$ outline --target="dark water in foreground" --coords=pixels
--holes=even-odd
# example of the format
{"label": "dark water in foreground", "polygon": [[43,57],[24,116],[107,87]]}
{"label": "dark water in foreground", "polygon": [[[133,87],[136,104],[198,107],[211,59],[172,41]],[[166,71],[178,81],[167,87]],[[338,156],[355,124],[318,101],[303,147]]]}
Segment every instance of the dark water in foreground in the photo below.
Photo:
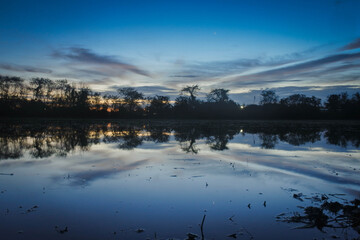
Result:
{"label": "dark water in foreground", "polygon": [[[358,239],[360,230],[359,221],[359,202],[352,200],[360,198],[360,123],[321,122],[309,123],[269,122],[209,122],[145,121],[97,122],[53,121],[49,122],[1,122],[0,130],[0,239],[193,239],[188,233],[196,234],[201,239],[203,234],[205,239],[320,239]],[[205,215],[202,231],[200,225]]]}

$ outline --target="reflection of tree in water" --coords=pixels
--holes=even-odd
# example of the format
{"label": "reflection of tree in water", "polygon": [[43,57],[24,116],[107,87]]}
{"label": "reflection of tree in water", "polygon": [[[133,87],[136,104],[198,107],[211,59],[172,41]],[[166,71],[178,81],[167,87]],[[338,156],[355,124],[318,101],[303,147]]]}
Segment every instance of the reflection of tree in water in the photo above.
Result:
{"label": "reflection of tree in water", "polygon": [[283,124],[265,123],[263,126],[259,125],[248,125],[244,126],[244,132],[247,133],[258,134],[260,139],[262,140],[261,146],[268,149],[275,147],[279,140],[295,146],[299,146],[308,143],[314,143],[321,140],[322,133],[327,140],[327,144],[338,145],[345,148],[351,143],[354,147],[360,148],[360,130],[358,125],[351,126],[338,124],[328,124],[316,123],[312,124],[308,123],[299,123],[295,124],[291,123],[287,124]]}
{"label": "reflection of tree in water", "polygon": [[211,136],[207,138],[207,144],[209,144],[211,149],[213,150],[220,151],[226,150],[228,149],[227,145],[228,141],[232,139],[233,138],[229,138],[228,135],[223,135],[219,136]]}
{"label": "reflection of tree in water", "polygon": [[359,148],[360,146],[360,138],[357,134],[353,134],[356,133],[358,129],[354,129],[350,127],[345,129],[346,128],[342,128],[335,126],[330,126],[326,131],[324,135],[327,139],[327,142],[330,144],[341,146],[341,147],[346,148],[350,143],[355,147]]}
{"label": "reflection of tree in water", "polygon": [[5,159],[18,158],[23,156],[23,151],[28,150],[30,155],[35,158],[42,158],[49,157],[53,155],[60,156],[66,156],[68,153],[77,149],[84,151],[89,150],[90,145],[98,142],[97,136],[90,136],[94,132],[93,128],[96,126],[76,124],[73,125],[63,124],[6,124],[1,126],[0,133],[1,131],[0,142],[0,159]]}
{"label": "reflection of tree in water", "polygon": [[199,150],[196,145],[196,139],[200,139],[201,137],[200,133],[198,128],[192,127],[177,127],[175,130],[176,134],[175,135],[175,140],[177,140],[180,144],[180,148],[187,153],[191,153],[196,154],[200,151]]}
{"label": "reflection of tree in water", "polygon": [[192,139],[188,141],[180,141],[180,148],[187,153],[191,153],[196,154],[198,153],[200,149],[198,148],[197,147],[195,139]]}
{"label": "reflection of tree in water", "polygon": [[79,150],[88,151],[92,145],[102,143],[119,143],[119,149],[130,150],[139,146],[145,141],[150,141],[156,143],[165,143],[169,141],[171,135],[175,135],[175,140],[179,142],[181,148],[184,152],[196,154],[200,151],[196,141],[203,139],[212,150],[220,151],[228,149],[227,145],[240,131],[243,135],[250,134],[258,135],[261,141],[261,147],[267,149],[275,148],[276,144],[281,141],[297,146],[310,142],[312,143],[321,140],[322,133],[329,144],[339,145],[345,147],[351,143],[356,147],[360,147],[360,136],[357,124],[351,127],[335,125],[326,126],[320,125],[302,124],[248,123],[205,121],[171,122],[126,122],[81,122],[77,121],[67,122],[44,121],[35,124],[31,122],[19,123],[14,122],[0,123],[0,159],[14,159],[22,157],[27,150],[33,158],[43,158],[55,155],[66,157],[68,153]]}
{"label": "reflection of tree in water", "polygon": [[118,147],[121,149],[127,150],[131,150],[141,145],[143,141],[143,137],[141,136],[139,136],[139,131],[132,129],[131,129],[125,133],[121,139]]}
{"label": "reflection of tree in water", "polygon": [[113,125],[104,131],[105,134],[103,138],[103,142],[106,143],[119,143],[118,148],[120,149],[127,150],[131,150],[141,145],[144,139],[143,132],[141,128],[134,126],[135,127],[127,126],[117,126],[113,124]]}
{"label": "reflection of tree in water", "polygon": [[220,151],[228,149],[227,146],[228,142],[237,134],[240,132],[241,127],[236,125],[230,125],[209,123],[207,124],[192,126],[179,126],[174,128],[175,132],[175,138],[180,144],[182,150],[188,153],[192,153],[196,154],[199,152],[199,148],[196,145],[196,140],[202,139],[206,138],[206,144],[210,145],[210,149]]}
{"label": "reflection of tree in water", "polygon": [[171,132],[171,129],[164,127],[146,127],[146,128],[138,126],[117,126],[113,124],[113,125],[103,132],[107,132],[106,133],[103,139],[103,142],[108,143],[115,143],[113,142],[119,143],[119,148],[125,150],[131,150],[141,145],[145,141],[151,141],[157,143],[164,143],[169,141],[169,136]]}
{"label": "reflection of tree in water", "polygon": [[30,152],[31,155],[36,158],[42,158],[49,157],[55,153],[55,147],[51,144],[54,142],[49,141],[49,138],[45,136],[46,135],[42,133],[40,134],[36,134],[35,138],[34,136],[34,141],[32,150]]}
{"label": "reflection of tree in water", "polygon": [[270,149],[274,148],[277,143],[278,143],[278,139],[277,135],[270,134],[264,133],[262,133],[258,135],[261,141],[262,139],[261,147],[266,149]]}
{"label": "reflection of tree in water", "polygon": [[19,139],[5,138],[1,138],[0,136],[0,159],[15,159],[19,158],[23,156],[23,148],[24,150],[23,144],[24,140],[20,138]]}
{"label": "reflection of tree in water", "polygon": [[171,132],[171,128],[169,127],[161,127],[163,126],[157,127],[151,127],[151,126],[145,129],[151,134],[146,139],[147,141],[151,141],[157,143],[165,143],[169,141],[169,139]]}
{"label": "reflection of tree in water", "polygon": [[320,141],[321,137],[321,135],[319,131],[301,131],[301,128],[299,132],[293,132],[287,133],[283,135],[280,135],[279,138],[282,141],[287,142],[292,145],[297,146],[303,145],[310,142],[313,143],[317,142],[315,141]]}
{"label": "reflection of tree in water", "polygon": [[226,150],[228,149],[227,145],[229,141],[233,139],[234,135],[238,134],[240,131],[240,129],[235,129],[237,128],[232,129],[222,128],[216,128],[211,131],[211,132],[207,134],[207,139],[206,143],[209,144],[211,149],[217,151],[221,151]]}

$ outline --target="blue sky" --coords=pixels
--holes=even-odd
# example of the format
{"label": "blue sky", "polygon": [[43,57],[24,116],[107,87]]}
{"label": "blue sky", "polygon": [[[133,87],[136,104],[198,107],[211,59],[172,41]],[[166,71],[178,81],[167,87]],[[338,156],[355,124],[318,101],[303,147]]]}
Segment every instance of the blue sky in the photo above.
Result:
{"label": "blue sky", "polygon": [[32,1],[1,0],[0,7],[0,74],[20,76],[28,79],[39,76],[85,83],[97,91],[108,92],[123,86],[136,87],[148,94],[176,95],[183,86],[191,84],[199,84],[203,93],[219,87],[230,89],[231,96],[237,101],[247,103],[259,94],[260,90],[268,88],[276,90],[281,96],[297,93],[303,93],[324,97],[330,93],[358,91],[360,86],[360,8],[360,0],[289,1],[250,1],[245,0],[201,1]]}

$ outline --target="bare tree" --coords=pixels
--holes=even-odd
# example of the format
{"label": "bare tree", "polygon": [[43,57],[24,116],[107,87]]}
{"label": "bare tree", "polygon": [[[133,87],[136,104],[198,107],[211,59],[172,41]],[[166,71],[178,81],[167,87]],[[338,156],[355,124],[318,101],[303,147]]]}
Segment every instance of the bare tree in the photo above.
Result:
{"label": "bare tree", "polygon": [[193,86],[187,86],[185,87],[181,90],[181,94],[189,94],[190,96],[191,101],[195,101],[196,97],[197,94],[200,89],[198,85],[191,85]]}
{"label": "bare tree", "polygon": [[231,90],[225,90],[227,89],[218,88],[220,89],[216,89],[212,90],[208,95],[207,93],[207,98],[209,102],[225,102],[229,101],[229,99],[228,92]]}

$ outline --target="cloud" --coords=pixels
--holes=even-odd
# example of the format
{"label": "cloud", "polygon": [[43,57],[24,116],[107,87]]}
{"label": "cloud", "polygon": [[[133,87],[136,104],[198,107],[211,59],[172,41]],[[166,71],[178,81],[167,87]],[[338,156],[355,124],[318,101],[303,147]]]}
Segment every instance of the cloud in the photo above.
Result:
{"label": "cloud", "polygon": [[[331,76],[333,77],[343,79],[347,79],[346,75],[350,74],[344,70],[351,70],[351,68],[356,69],[356,64],[346,64],[349,66],[345,66],[332,67],[335,69],[328,68],[330,64],[330,66],[333,64],[339,64],[345,61],[347,62],[360,59],[360,53],[345,53],[341,54],[337,54],[324,57],[319,59],[313,60],[273,69],[251,74],[243,75],[238,76],[230,78],[230,80],[224,80],[221,84],[227,87],[242,86],[246,83],[247,84],[255,83],[252,85],[260,85],[266,83],[271,83],[278,82],[276,83],[293,81],[293,79],[301,79],[305,82],[311,77],[316,78],[316,80],[321,80],[321,77],[327,75],[332,71],[335,72],[337,71],[339,75]],[[327,72],[328,69],[331,71]]]}
{"label": "cloud", "polygon": [[339,49],[341,51],[350,50],[360,48],[360,38],[359,38],[355,39],[355,40],[351,42]]}
{"label": "cloud", "polygon": [[170,84],[183,83],[188,81],[205,82],[214,82],[214,83],[220,79],[224,79],[233,75],[246,73],[248,71],[252,71],[266,68],[268,69],[283,66],[305,60],[317,53],[324,48],[328,46],[328,44],[324,44],[301,51],[294,52],[287,54],[272,56],[261,56],[254,58],[240,58],[231,60],[203,62],[195,62],[186,64],[182,63],[182,70],[168,76],[174,79],[170,80]]}
{"label": "cloud", "polygon": [[308,71],[326,64],[334,63],[347,60],[351,60],[360,59],[360,53],[351,53],[349,54],[339,54],[333,55],[318,59],[301,63],[285,67],[279,68],[258,73],[250,75],[248,76],[269,76],[278,75],[291,74],[301,72]]}
{"label": "cloud", "polygon": [[70,60],[71,62],[75,62],[87,64],[99,65],[131,72],[140,75],[150,77],[150,74],[146,71],[135,66],[121,61],[112,56],[102,55],[97,54],[93,52],[89,49],[83,48],[74,47],[70,48],[58,50],[56,50],[51,54],[54,58]]}
{"label": "cloud", "polygon": [[39,68],[30,66],[19,65],[13,64],[0,64],[0,68],[3,69],[11,71],[21,72],[25,72],[42,73],[52,73],[52,71],[48,69],[43,68]]}
{"label": "cloud", "polygon": [[[160,95],[173,96],[178,95],[179,91],[173,88],[166,87],[162,86],[138,86],[134,87],[132,86],[134,89],[148,96]],[[107,88],[111,91],[105,92],[111,94],[112,94],[116,93],[117,89],[124,87],[128,87],[126,86],[113,85]]]}
{"label": "cloud", "polygon": [[200,76],[197,75],[172,75],[169,77],[180,78],[195,78]]}
{"label": "cloud", "polygon": [[[101,166],[100,169],[95,169],[90,171],[88,170],[83,170],[75,171],[71,173],[71,179],[70,184],[74,186],[88,184],[97,180],[107,178],[113,175],[119,174],[119,173],[133,170],[147,163],[149,159],[145,159],[143,160],[139,160],[133,163],[128,164],[124,164],[120,166],[118,165],[115,169],[113,166],[109,166],[105,164],[102,164],[102,168]],[[58,176],[53,176],[53,180],[58,181],[63,178]],[[88,162],[85,162],[84,165],[87,166]]]}

